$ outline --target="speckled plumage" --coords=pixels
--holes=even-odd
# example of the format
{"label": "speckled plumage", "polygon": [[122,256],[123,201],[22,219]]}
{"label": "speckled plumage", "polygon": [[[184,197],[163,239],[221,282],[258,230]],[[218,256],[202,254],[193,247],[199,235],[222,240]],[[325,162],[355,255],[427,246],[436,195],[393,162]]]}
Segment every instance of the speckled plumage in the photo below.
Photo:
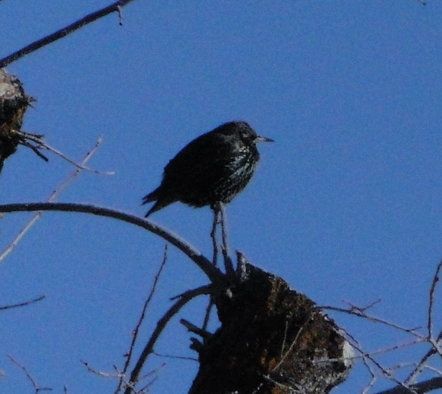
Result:
{"label": "speckled plumage", "polygon": [[226,123],[209,132],[198,137],[185,146],[165,167],[162,181],[159,187],[143,198],[143,204],[154,201],[156,202],[147,213],[146,216],[174,202],[179,201],[195,207],[201,207],[207,205],[213,206],[216,202],[229,203],[247,184],[253,175],[259,156],[256,144],[261,141],[273,141],[268,138],[258,136],[254,130],[245,122],[235,121]]}

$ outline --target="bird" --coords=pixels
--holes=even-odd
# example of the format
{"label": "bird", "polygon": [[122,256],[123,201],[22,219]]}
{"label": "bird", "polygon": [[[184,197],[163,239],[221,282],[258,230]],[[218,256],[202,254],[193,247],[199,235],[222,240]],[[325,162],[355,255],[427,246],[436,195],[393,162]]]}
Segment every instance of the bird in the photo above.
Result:
{"label": "bird", "polygon": [[165,166],[161,183],[155,190],[143,197],[142,204],[156,201],[146,214],[145,217],[173,203],[178,201],[194,207],[210,206],[214,210],[218,203],[229,203],[248,183],[253,175],[260,156],[256,145],[260,142],[274,142],[271,138],[260,136],[246,121],[229,121],[194,139],[178,152],[174,158]]}

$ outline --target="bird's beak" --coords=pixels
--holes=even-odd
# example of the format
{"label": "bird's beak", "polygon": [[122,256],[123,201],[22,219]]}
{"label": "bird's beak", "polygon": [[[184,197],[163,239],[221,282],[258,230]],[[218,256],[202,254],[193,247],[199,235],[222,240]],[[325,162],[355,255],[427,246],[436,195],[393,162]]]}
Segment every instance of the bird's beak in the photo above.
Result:
{"label": "bird's beak", "polygon": [[257,136],[256,141],[257,142],[274,142],[274,140],[270,138],[262,136]]}

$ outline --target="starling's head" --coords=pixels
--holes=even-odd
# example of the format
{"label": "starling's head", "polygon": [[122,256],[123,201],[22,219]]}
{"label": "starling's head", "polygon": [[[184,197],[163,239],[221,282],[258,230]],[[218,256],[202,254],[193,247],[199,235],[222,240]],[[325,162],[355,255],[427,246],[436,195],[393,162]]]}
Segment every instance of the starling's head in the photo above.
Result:
{"label": "starling's head", "polygon": [[255,144],[259,142],[274,142],[272,139],[258,135],[255,131],[247,122],[241,121],[235,121],[224,124],[227,129],[231,129],[244,143],[248,145]]}

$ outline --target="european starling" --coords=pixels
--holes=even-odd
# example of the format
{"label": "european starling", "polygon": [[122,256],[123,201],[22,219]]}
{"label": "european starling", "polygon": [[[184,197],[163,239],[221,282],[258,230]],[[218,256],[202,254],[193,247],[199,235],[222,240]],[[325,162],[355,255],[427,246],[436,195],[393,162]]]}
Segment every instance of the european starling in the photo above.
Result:
{"label": "european starling", "polygon": [[207,205],[214,206],[217,202],[228,203],[245,187],[253,175],[259,156],[256,144],[263,141],[272,142],[272,139],[260,136],[252,129],[248,123],[240,121],[233,121],[221,125],[213,130],[198,137],[185,146],[164,168],[163,178],[159,187],[143,198],[143,204],[154,201],[155,203],[145,216],[157,211],[174,202],[179,201],[195,207],[201,207]]}

